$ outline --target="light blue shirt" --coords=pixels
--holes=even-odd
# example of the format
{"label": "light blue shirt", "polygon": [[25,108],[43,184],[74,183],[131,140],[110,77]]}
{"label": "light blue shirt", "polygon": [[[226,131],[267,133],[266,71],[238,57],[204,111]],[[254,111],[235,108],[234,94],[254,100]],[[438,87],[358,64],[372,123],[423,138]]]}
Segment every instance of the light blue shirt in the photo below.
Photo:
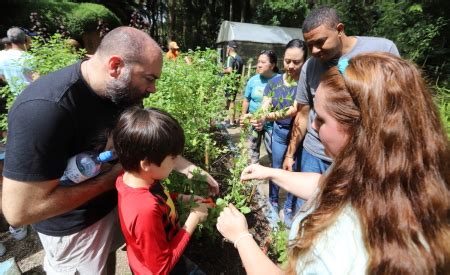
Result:
{"label": "light blue shirt", "polygon": [[27,59],[31,57],[25,52],[20,50],[10,49],[2,52],[0,56],[0,75],[4,76],[6,81],[10,87],[11,91],[14,95],[18,95],[26,86],[32,82],[31,72],[32,72],[31,68],[26,65]]}
{"label": "light blue shirt", "polygon": [[[354,208],[347,204],[337,218],[335,222],[317,237],[309,252],[302,256],[297,261],[297,274],[366,274],[368,259],[368,254],[364,245],[362,229],[358,215]],[[314,210],[314,206],[306,211],[302,212],[294,219],[289,236],[290,243],[296,238],[301,220]]]}
{"label": "light blue shirt", "polygon": [[249,113],[252,113],[259,109],[262,103],[264,92],[264,90],[269,80],[270,80],[277,76],[279,74],[275,74],[270,78],[266,78],[259,74],[256,74],[248,80],[246,87],[245,86],[244,96],[249,102]]}

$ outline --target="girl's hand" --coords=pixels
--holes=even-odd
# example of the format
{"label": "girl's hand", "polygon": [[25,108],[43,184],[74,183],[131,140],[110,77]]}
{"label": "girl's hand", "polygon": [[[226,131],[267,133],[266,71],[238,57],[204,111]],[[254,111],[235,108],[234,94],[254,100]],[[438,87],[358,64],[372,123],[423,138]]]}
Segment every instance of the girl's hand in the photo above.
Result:
{"label": "girl's hand", "polygon": [[238,237],[244,234],[248,234],[248,227],[247,222],[245,217],[239,210],[235,208],[233,204],[229,204],[229,206],[224,208],[224,209],[220,214],[217,220],[216,227],[223,237],[230,241],[234,243]]}
{"label": "girl's hand", "polygon": [[241,175],[241,179],[242,181],[255,179],[259,180],[263,180],[268,178],[270,174],[269,168],[270,169],[272,168],[265,167],[258,164],[250,164],[252,165],[246,167],[243,171]]}

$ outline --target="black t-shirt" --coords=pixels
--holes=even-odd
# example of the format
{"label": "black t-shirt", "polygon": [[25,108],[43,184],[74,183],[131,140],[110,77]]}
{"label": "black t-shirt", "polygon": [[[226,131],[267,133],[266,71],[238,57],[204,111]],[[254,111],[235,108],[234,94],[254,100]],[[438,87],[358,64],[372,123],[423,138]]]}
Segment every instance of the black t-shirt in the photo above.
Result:
{"label": "black t-shirt", "polygon": [[234,71],[236,71],[237,74],[241,75],[243,70],[243,65],[244,63],[242,59],[239,55],[237,55],[233,57],[231,55],[231,66]]}
{"label": "black t-shirt", "polygon": [[[34,182],[58,179],[62,176],[69,158],[83,151],[102,151],[105,147],[110,132],[121,110],[109,100],[101,97],[94,93],[86,84],[81,75],[81,62],[72,65],[40,78],[27,87],[17,98],[8,115],[8,135],[3,176],[17,181]],[[83,229],[96,222],[112,210],[117,205],[117,194],[115,190],[102,194],[76,209],[64,214],[40,222],[32,225],[37,231],[47,235],[56,236],[70,235]]]}

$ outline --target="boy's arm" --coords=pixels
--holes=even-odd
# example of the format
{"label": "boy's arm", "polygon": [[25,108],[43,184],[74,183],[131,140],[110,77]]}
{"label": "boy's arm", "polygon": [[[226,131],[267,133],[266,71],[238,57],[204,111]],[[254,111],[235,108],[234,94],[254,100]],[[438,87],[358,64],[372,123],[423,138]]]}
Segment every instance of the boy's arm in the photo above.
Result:
{"label": "boy's arm", "polygon": [[175,165],[174,170],[175,170],[185,175],[189,178],[192,178],[193,174],[192,173],[196,168],[201,170],[203,172],[201,172],[206,178],[211,193],[215,195],[219,193],[219,185],[217,181],[208,173],[202,169],[192,163],[181,156],[180,157],[179,155],[175,161]]}

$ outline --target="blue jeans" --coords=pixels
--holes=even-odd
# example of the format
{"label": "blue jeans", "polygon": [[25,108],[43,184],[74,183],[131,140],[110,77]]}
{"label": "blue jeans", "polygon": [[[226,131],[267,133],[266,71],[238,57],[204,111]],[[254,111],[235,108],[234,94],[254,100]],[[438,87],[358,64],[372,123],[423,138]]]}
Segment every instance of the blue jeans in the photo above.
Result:
{"label": "blue jeans", "polygon": [[[307,151],[303,148],[302,152],[301,163],[301,172],[314,172],[322,174],[328,169],[331,164],[330,162],[321,159],[314,156]],[[296,209],[300,209],[300,208],[302,204],[297,204],[297,205]]]}
{"label": "blue jeans", "polygon": [[251,163],[258,163],[259,161],[260,155],[260,151],[261,143],[264,142],[265,147],[269,157],[270,160],[271,156],[272,129],[266,130],[268,129],[264,129],[260,131],[256,131],[253,127],[252,132],[250,137],[249,138],[249,143]]}
{"label": "blue jeans", "polygon": [[[280,126],[276,123],[274,123],[272,134],[272,168],[282,168],[284,157],[288,146],[289,140],[289,127],[284,127]],[[272,205],[278,204],[279,199],[279,187],[271,181],[269,181],[269,199]],[[287,192],[286,202],[285,200],[284,209],[292,210],[298,201],[304,201]],[[301,150],[301,145],[295,154],[295,162],[293,166],[293,171],[299,171],[300,166]]]}

